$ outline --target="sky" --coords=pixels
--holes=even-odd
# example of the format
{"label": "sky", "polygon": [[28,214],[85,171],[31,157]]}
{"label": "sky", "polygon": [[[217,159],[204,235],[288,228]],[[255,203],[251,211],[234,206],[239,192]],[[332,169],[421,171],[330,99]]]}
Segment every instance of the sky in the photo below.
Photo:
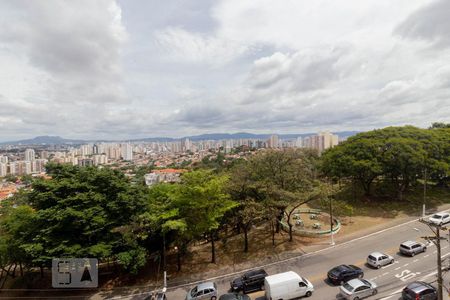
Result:
{"label": "sky", "polygon": [[299,133],[320,131],[369,130],[376,128],[409,124],[426,128],[433,122],[450,122],[450,1],[446,0],[307,0],[215,0],[118,0],[33,0],[0,1],[0,142],[44,135],[57,135],[67,138],[102,139],[120,139],[163,136],[174,137],[216,132]]}

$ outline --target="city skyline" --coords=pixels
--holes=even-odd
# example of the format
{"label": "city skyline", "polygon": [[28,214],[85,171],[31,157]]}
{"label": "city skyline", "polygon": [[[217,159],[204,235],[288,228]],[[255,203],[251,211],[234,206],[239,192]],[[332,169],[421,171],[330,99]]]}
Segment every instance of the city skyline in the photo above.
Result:
{"label": "city skyline", "polygon": [[352,130],[363,131],[387,126],[408,124],[424,128],[435,122],[449,122],[450,72],[450,40],[447,31],[450,25],[447,16],[441,12],[450,10],[450,2],[443,0],[364,1],[346,0],[316,2],[292,1],[176,1],[168,3],[153,1],[38,1],[5,1],[0,4],[0,64],[0,141],[7,141],[37,136],[45,133],[73,138],[104,139],[155,136],[187,136],[203,133],[248,131],[259,133],[268,131],[285,133]]}

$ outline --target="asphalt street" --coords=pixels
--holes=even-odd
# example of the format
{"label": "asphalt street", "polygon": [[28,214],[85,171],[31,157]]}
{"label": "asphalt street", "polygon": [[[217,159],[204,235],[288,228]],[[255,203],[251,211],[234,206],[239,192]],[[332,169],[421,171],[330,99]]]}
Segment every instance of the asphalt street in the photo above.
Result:
{"label": "asphalt street", "polygon": [[[364,272],[364,278],[372,280],[378,285],[378,294],[367,299],[399,299],[401,295],[401,290],[409,283],[416,280],[431,282],[436,286],[437,255],[435,246],[432,242],[427,243],[422,237],[433,235],[427,225],[415,221],[404,224],[361,238],[311,253],[298,258],[266,267],[265,269],[269,275],[292,270],[305,277],[313,283],[315,290],[312,296],[307,299],[319,300],[337,299],[339,288],[328,283],[326,279],[327,271],[335,266],[342,264],[352,264],[361,267]],[[379,269],[373,269],[365,265],[367,255],[375,251],[385,252],[395,258],[395,263]],[[415,240],[428,244],[427,252],[418,254],[412,258],[398,254],[399,244],[407,240]],[[169,300],[175,299],[180,300],[184,299],[189,286],[183,288],[169,289],[167,295]],[[229,282],[234,276],[216,280],[220,294],[226,293],[230,286]],[[450,261],[450,249],[448,241],[442,240],[442,254],[444,260],[444,266],[448,266]],[[250,294],[253,299],[264,300],[264,292]],[[450,276],[446,274],[444,282],[448,288],[449,280]],[[448,299],[448,293],[444,290],[444,299]],[[442,233],[443,236],[448,237],[447,233]]]}
{"label": "asphalt street", "polygon": [[[315,291],[311,297],[304,299],[317,300],[325,300],[338,299],[339,287],[331,285],[326,279],[328,270],[340,264],[351,264],[361,267],[364,272],[364,278],[374,281],[378,287],[378,294],[367,298],[373,300],[396,300],[401,299],[401,291],[408,283],[418,280],[429,282],[437,288],[437,252],[436,247],[432,242],[428,242],[422,237],[434,235],[428,226],[418,221],[408,221],[408,222],[333,246],[329,246],[317,251],[308,253],[296,258],[264,266],[265,271],[270,275],[293,270],[313,283]],[[376,251],[383,252],[394,257],[395,262],[379,269],[374,269],[366,265],[366,259],[369,254]],[[427,251],[416,255],[413,257],[405,256],[399,253],[399,244],[407,240],[414,240],[427,244]],[[185,300],[187,291],[196,284],[192,285],[174,288],[170,286],[166,294],[169,300]],[[447,232],[441,231],[441,236],[447,239],[441,241],[441,255],[443,259],[443,267],[450,267],[450,246]],[[220,296],[230,290],[230,281],[240,274],[233,275],[212,279],[217,284]],[[131,295],[116,296],[111,299],[122,299],[143,300],[149,294],[145,292],[138,292]],[[265,300],[264,291],[250,294],[252,300]],[[450,272],[444,272],[444,286],[450,287]],[[450,300],[448,293],[444,287],[444,300]],[[101,299],[96,296],[90,299]],[[203,281],[210,281],[208,278]]]}

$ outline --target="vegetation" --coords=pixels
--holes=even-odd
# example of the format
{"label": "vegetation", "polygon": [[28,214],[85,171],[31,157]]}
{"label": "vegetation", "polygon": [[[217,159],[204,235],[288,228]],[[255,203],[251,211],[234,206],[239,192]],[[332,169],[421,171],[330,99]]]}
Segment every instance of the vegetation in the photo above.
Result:
{"label": "vegetation", "polygon": [[[425,182],[430,185],[448,187],[450,175],[450,128],[444,124],[435,124],[427,130],[408,126],[387,128],[358,134],[335,148],[325,151],[320,158],[316,152],[304,149],[255,151],[247,158],[228,161],[221,152],[206,157],[194,167],[194,171],[184,173],[179,184],[161,184],[148,188],[142,184],[142,176],[154,167],[149,165],[135,169],[136,177],[130,180],[121,171],[108,168],[84,167],[50,164],[46,167],[51,179],[30,179],[31,189],[18,192],[14,197],[3,201],[0,210],[0,271],[7,276],[14,276],[17,267],[23,272],[36,268],[42,271],[50,266],[52,257],[95,257],[102,261],[119,263],[127,273],[135,274],[153,258],[165,268],[167,252],[177,254],[177,270],[182,269],[182,261],[192,245],[204,243],[211,247],[211,262],[216,263],[216,242],[230,235],[243,233],[243,252],[249,251],[248,234],[255,225],[268,223],[273,245],[283,217],[289,229],[289,241],[293,240],[293,214],[298,207],[305,204],[327,207],[330,197],[335,198],[334,209],[337,214],[350,216],[363,204],[378,205],[379,198],[372,196],[383,194],[393,203],[401,205],[406,197],[416,202],[417,186]],[[363,203],[356,197],[349,197],[348,190],[364,190],[366,196]]]}
{"label": "vegetation", "polygon": [[372,184],[376,181],[382,181],[391,185],[395,191],[395,195],[390,195],[402,201],[404,192],[413,186],[418,185],[419,179],[430,180],[441,186],[448,186],[450,178],[450,128],[441,128],[440,124],[438,128],[426,129],[421,129],[410,126],[400,127],[391,127],[358,134],[350,138],[340,145],[325,152],[322,157],[322,171],[328,176],[339,182],[343,180],[349,180],[360,185],[368,196],[372,195]]}

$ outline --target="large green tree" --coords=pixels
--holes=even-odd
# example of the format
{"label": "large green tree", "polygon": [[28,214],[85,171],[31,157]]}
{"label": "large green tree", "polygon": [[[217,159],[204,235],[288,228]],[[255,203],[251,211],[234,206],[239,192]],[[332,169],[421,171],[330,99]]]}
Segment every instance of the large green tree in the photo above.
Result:
{"label": "large green tree", "polygon": [[28,196],[30,205],[35,209],[34,224],[35,236],[24,246],[34,257],[48,266],[52,257],[68,256],[79,257],[116,258],[127,268],[134,272],[145,263],[142,258],[145,251],[131,236],[120,229],[131,222],[134,217],[146,209],[144,191],[141,187],[130,185],[127,179],[122,173],[106,168],[85,167],[83,168],[64,165],[49,164],[46,171],[53,178],[49,180],[41,179],[33,182],[33,188]]}
{"label": "large green tree", "polygon": [[216,263],[215,246],[215,241],[217,238],[217,231],[225,214],[238,204],[231,200],[229,195],[225,190],[229,178],[225,175],[216,175],[209,171],[200,170],[183,174],[181,183],[175,194],[173,195],[176,207],[179,209],[179,213],[187,226],[186,231],[194,239],[205,237],[211,242],[211,262]]}

